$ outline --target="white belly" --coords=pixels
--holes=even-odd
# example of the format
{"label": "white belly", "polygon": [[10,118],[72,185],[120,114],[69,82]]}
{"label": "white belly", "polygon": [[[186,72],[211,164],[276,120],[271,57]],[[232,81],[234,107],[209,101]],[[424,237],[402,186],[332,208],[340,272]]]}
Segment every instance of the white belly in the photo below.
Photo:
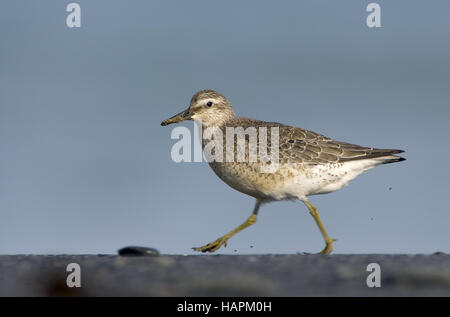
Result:
{"label": "white belly", "polygon": [[286,178],[284,183],[280,183],[278,187],[273,190],[270,195],[274,200],[293,199],[312,195],[329,193],[337,190],[347,185],[352,180],[364,172],[382,163],[381,160],[371,159],[365,160],[358,160],[341,163],[336,163],[321,165],[310,166],[302,170],[296,169],[291,169],[293,177]]}
{"label": "white belly", "polygon": [[382,163],[382,161],[377,159],[368,159],[364,160],[358,160],[341,163],[333,163],[321,165],[281,165],[279,169],[274,173],[261,173],[256,165],[243,163],[212,163],[210,165],[219,177],[230,186],[239,191],[254,197],[267,200],[275,200],[296,199],[312,195],[329,193],[337,190],[343,187],[362,173]]}

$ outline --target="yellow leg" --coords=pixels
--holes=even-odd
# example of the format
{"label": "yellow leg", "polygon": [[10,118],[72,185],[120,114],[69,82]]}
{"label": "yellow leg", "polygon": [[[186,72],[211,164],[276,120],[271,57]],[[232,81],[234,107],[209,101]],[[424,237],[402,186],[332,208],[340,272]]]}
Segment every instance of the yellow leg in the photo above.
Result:
{"label": "yellow leg", "polygon": [[333,242],[336,241],[336,240],[329,237],[320,218],[318,211],[315,206],[310,203],[306,198],[302,199],[302,200],[308,208],[311,214],[319,228],[320,231],[325,241],[326,245],[324,249],[319,253],[322,254],[330,254],[333,250]]}
{"label": "yellow leg", "polygon": [[200,247],[196,247],[192,248],[194,251],[209,252],[214,252],[219,249],[222,245],[226,246],[228,239],[229,239],[237,233],[251,225],[255,223],[256,221],[257,215],[261,202],[257,199],[252,215],[242,224],[230,232],[221,237],[214,241],[204,246]]}

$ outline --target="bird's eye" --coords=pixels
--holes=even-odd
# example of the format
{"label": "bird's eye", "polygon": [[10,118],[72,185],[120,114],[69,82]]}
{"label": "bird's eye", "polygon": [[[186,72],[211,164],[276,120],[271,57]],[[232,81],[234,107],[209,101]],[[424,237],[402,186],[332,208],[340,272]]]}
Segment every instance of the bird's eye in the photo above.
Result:
{"label": "bird's eye", "polygon": [[214,104],[210,101],[208,103],[207,101],[207,106],[210,107]]}

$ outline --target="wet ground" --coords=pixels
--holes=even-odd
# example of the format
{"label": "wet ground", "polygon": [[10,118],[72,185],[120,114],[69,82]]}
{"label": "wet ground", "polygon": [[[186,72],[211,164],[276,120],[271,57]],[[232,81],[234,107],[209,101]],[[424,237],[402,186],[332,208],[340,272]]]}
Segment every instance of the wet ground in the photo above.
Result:
{"label": "wet ground", "polygon": [[[151,254],[147,256],[88,255],[0,255],[0,296],[430,296],[434,295],[450,296],[450,255],[438,253],[431,255],[332,255],[328,256],[312,255],[210,255],[192,256]],[[78,263],[81,269],[81,288],[67,288],[66,280],[70,272],[66,272],[68,263]],[[371,263],[378,263],[381,269],[380,276],[381,287],[367,287],[367,277],[372,273],[367,271],[367,266]],[[376,281],[371,275],[370,281]]]}

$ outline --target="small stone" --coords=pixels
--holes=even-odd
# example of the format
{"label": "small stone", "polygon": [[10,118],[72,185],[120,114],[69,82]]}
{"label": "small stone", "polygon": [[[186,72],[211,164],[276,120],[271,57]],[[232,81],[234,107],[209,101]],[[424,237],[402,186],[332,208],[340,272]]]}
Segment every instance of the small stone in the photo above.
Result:
{"label": "small stone", "polygon": [[145,247],[133,246],[127,246],[129,247],[125,247],[118,250],[118,254],[122,256],[159,256],[159,254],[160,254],[158,250],[154,248]]}

